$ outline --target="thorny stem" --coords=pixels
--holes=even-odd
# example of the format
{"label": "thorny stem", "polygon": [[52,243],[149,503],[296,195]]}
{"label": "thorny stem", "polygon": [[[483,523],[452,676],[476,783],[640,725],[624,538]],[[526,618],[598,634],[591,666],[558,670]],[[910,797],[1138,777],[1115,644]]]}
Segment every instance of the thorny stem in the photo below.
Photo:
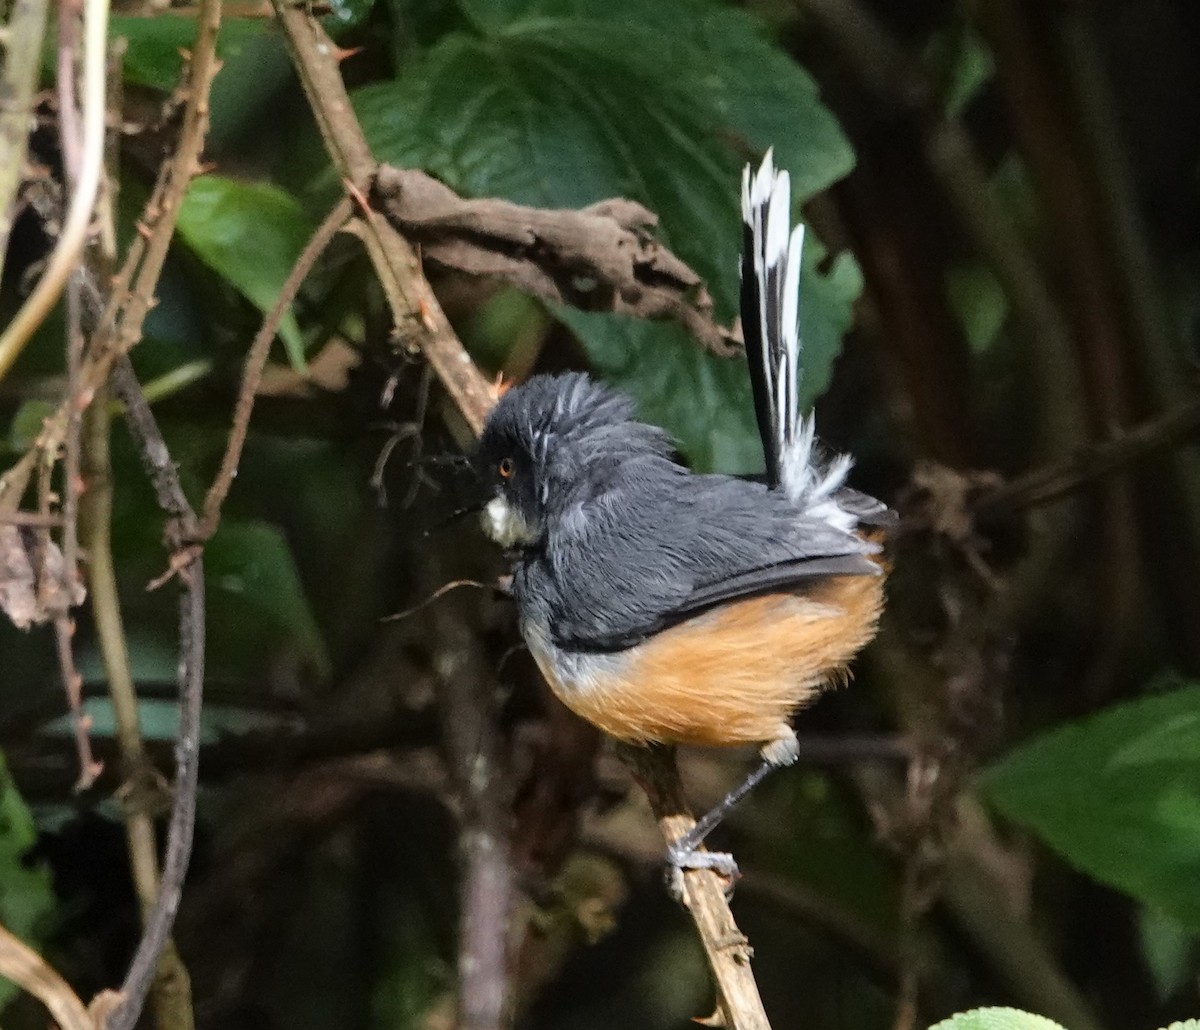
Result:
{"label": "thorny stem", "polygon": [[364,203],[377,167],[356,118],[337,65],[336,47],[320,23],[304,6],[281,0],[271,0],[293,55],[293,61],[330,157],[351,196],[360,202],[360,233],[393,314],[397,328],[403,335],[413,337],[473,434],[478,434],[496,398],[495,392],[476,367],[450,325],[420,267],[415,251],[387,219]]}

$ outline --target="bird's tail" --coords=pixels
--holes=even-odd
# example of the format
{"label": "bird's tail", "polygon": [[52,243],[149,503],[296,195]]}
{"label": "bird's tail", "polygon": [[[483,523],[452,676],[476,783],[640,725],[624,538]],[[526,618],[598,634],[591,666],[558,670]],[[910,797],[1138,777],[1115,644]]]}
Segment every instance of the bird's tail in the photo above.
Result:
{"label": "bird's tail", "polygon": [[741,319],[759,429],[764,448],[768,483],[784,491],[802,510],[848,529],[854,526],[858,517],[838,504],[837,496],[844,486],[852,461],[850,455],[821,456],[815,437],[815,417],[801,414],[798,393],[802,352],[798,321],[801,259],[805,228],[802,223],[790,228],[790,176],[786,170],[776,171],[770,150],[756,174],[747,165],[742,180],[744,243],[741,265]]}

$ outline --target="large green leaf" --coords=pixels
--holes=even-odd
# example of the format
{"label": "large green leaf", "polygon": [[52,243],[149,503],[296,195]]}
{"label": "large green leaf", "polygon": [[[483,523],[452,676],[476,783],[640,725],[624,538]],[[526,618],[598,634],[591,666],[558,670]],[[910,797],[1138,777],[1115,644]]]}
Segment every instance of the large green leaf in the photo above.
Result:
{"label": "large green leaf", "polygon": [[[313,229],[297,200],[271,184],[242,182],[216,175],[205,175],[192,182],[181,206],[178,223],[179,234],[200,258],[264,312],[271,307]],[[280,333],[292,364],[298,369],[304,369],[304,345],[293,313],[289,311],[281,322]]]}
{"label": "large green leaf", "polygon": [[[27,943],[36,944],[45,930],[44,920],[54,907],[55,899],[48,872],[39,867],[26,865],[25,855],[37,840],[33,820],[10,775],[4,760],[0,756],[0,924]],[[16,985],[0,977],[0,1008],[18,991]]]}
{"label": "large green leaf", "polygon": [[265,522],[225,520],[206,548],[207,573],[210,584],[210,617],[214,638],[221,638],[234,653],[268,655],[284,646],[307,662],[321,678],[330,674],[330,660],[324,639],[314,616],[286,538],[279,529]]}
{"label": "large green leaf", "polygon": [[[111,38],[123,37],[128,43],[123,61],[123,77],[127,82],[168,92],[178,85],[183,68],[184,54],[190,50],[196,38],[196,19],[172,13],[147,17],[116,15],[110,19],[109,30]],[[262,37],[267,23],[263,19],[235,19],[223,20],[218,37],[218,56],[223,60],[237,56],[248,41]]]}
{"label": "large green leaf", "polygon": [[[426,168],[466,194],[499,196],[539,206],[577,207],[617,194],[637,198],[661,216],[660,237],[705,278],[723,321],[736,312],[740,169],[746,158],[772,144],[793,175],[798,199],[828,185],[850,169],[853,154],[806,72],[763,38],[757,23],[746,13],[693,0],[620,0],[596,17],[593,5],[569,0],[463,4],[477,31],[448,33],[396,81],[368,87],[354,94],[355,107],[378,157],[395,163]],[[742,471],[761,466],[744,372],[684,344],[677,330],[606,317],[568,317],[596,363],[638,394],[645,414],[665,424],[697,464]],[[862,282],[848,257],[826,281],[809,272],[805,286],[806,398],[822,390]],[[631,379],[613,372],[626,365]],[[703,381],[699,397],[689,387]]]}
{"label": "large green leaf", "polygon": [[1200,927],[1200,724],[1200,685],[1191,684],[1116,707],[1034,739],[984,772],[981,782],[985,794],[1004,814],[1035,832],[1074,866],[1133,895],[1195,929]]}
{"label": "large green leaf", "polygon": [[1064,1030],[1060,1025],[1044,1017],[1010,1008],[995,1007],[977,1009],[958,1014],[935,1025],[929,1030]]}

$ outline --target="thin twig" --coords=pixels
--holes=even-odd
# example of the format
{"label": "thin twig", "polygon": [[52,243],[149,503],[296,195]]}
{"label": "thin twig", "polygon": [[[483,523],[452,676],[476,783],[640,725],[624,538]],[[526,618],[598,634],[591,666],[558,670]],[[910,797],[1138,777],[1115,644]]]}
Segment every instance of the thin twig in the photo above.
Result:
{"label": "thin twig", "polygon": [[350,198],[343,196],[317,228],[297,259],[251,345],[244,364],[242,382],[226,449],[218,472],[205,497],[203,512],[197,531],[199,541],[209,539],[219,524],[221,508],[236,476],[262,374],[272,345],[282,320],[312,268],[352,214]]}
{"label": "thin twig", "polygon": [[[78,7],[66,0],[59,7],[57,80],[60,138],[68,189],[74,191],[82,166],[84,149],[83,130],[75,97],[76,55],[79,45]],[[75,664],[72,644],[75,626],[67,610],[61,609],[54,613],[56,647],[76,742],[80,772],[76,790],[85,790],[93,784],[104,766],[93,757],[90,736],[90,720],[82,710],[82,678]],[[62,524],[62,571],[64,596],[70,598],[75,590],[78,573],[78,505],[80,489],[81,411],[75,405],[69,412],[62,459],[62,498],[60,508]],[[77,269],[67,284],[66,354],[67,396],[78,397],[78,379],[85,345],[81,272]]]}
{"label": "thin twig", "polygon": [[445,583],[421,601],[414,605],[401,611],[382,617],[379,621],[384,622],[399,621],[414,615],[453,590],[465,587],[487,589],[495,585],[467,579],[460,579]]}
{"label": "thin twig", "polygon": [[[175,783],[160,884],[153,905],[144,919],[144,932],[121,988],[126,1000],[110,1019],[107,1030],[131,1030],[139,1016],[148,989],[159,967],[159,958],[173,949],[169,935],[179,903],[190,855],[194,831],[205,642],[203,557],[197,553],[178,577],[181,584],[180,614],[179,725],[175,748]],[[179,482],[178,475],[151,409],[145,399],[127,358],[121,358],[113,372],[113,385],[126,407],[126,421],[142,455],[161,506],[170,517],[167,532],[168,544],[175,548],[182,547],[196,521]],[[175,976],[187,976],[181,962],[175,965]],[[178,1011],[191,1020],[190,1003],[184,1013],[181,1001]],[[182,994],[186,985],[177,979],[173,987]]]}
{"label": "thin twig", "polygon": [[[753,951],[748,940],[737,927],[728,902],[722,877],[712,869],[685,870],[682,877],[683,902],[694,922],[717,986],[717,1009],[725,1030],[771,1030],[750,964]],[[621,747],[621,756],[645,791],[664,838],[669,846],[696,825],[685,800],[673,750],[657,747]]]}
{"label": "thin twig", "polygon": [[71,273],[76,266],[86,241],[103,169],[105,130],[105,46],[108,16],[108,0],[84,0],[83,113],[83,139],[82,156],[77,183],[72,193],[63,227],[41,278],[16,315],[0,336],[0,379],[7,373],[25,345],[61,296]]}
{"label": "thin twig", "polygon": [[1124,470],[1142,458],[1188,441],[1200,431],[1200,398],[1193,399],[1165,414],[1124,432],[1112,439],[1089,447],[1061,461],[1023,475],[993,490],[981,494],[975,506],[977,515],[991,519],[1004,518],[1017,512],[1048,503],[1098,479]]}

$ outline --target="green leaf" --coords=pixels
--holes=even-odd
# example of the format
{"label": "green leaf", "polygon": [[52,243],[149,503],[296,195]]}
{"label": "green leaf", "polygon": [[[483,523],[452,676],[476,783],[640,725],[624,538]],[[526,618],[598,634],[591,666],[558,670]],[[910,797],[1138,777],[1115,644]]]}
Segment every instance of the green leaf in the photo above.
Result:
{"label": "green leaf", "polygon": [[1190,1019],[1185,1021],[1178,1021],[1169,1025],[1165,1030],[1200,1030],[1200,1020],[1194,1019]]}
{"label": "green leaf", "polygon": [[[122,37],[128,42],[123,62],[123,76],[126,82],[168,92],[178,85],[183,68],[183,54],[191,49],[196,37],[196,19],[171,13],[148,17],[114,15],[109,22],[110,39]],[[237,57],[248,42],[262,37],[267,23],[265,19],[226,19],[219,29],[217,52],[222,61]]]}
{"label": "green leaf", "polygon": [[946,273],[947,297],[964,330],[968,345],[976,356],[985,353],[995,341],[1004,325],[1009,308],[1005,292],[993,273],[983,263],[965,263],[949,267]]}
{"label": "green leaf", "polygon": [[[178,224],[180,236],[200,258],[264,312],[271,307],[313,229],[298,202],[283,190],[265,183],[248,183],[208,174],[193,181],[181,206]],[[280,324],[280,333],[292,364],[299,372],[305,369],[303,340],[293,313],[289,310]]]}
{"label": "green leaf", "polygon": [[[0,924],[27,943],[35,945],[39,942],[46,918],[56,904],[49,874],[44,868],[26,866],[25,856],[36,840],[33,818],[18,791],[4,761],[0,755]],[[0,1008],[18,992],[16,985],[0,977]]]}
{"label": "green leaf", "polygon": [[[398,81],[367,87],[354,94],[354,104],[376,155],[393,163],[426,168],[466,194],[499,196],[536,206],[578,207],[618,194],[638,199],[660,216],[659,237],[705,278],[722,321],[735,317],[738,291],[737,256],[741,241],[739,201],[741,167],[750,154],[775,144],[778,158],[791,171],[798,200],[835,181],[852,167],[852,152],[806,72],[764,39],[757,21],[743,12],[694,0],[619,0],[598,18],[591,4],[569,0],[511,0],[463,5],[479,33],[449,32]],[[687,343],[673,326],[574,314],[564,316],[597,364],[607,370],[626,365],[631,379],[621,379],[676,437],[697,465],[744,471],[762,466],[743,372]],[[816,246],[807,257],[803,321],[806,337],[806,400],[824,388],[862,281],[850,257],[839,259],[828,278],[812,277]],[[680,386],[705,384],[699,399]]]}
{"label": "green leaf", "polygon": [[261,521],[225,521],[206,548],[207,575],[210,583],[210,607],[214,638],[220,637],[237,652],[267,656],[270,650],[285,646],[305,660],[320,677],[329,675],[330,661],[326,645],[305,592],[290,548],[280,529]]}
{"label": "green leaf", "polygon": [[929,1030],[1064,1030],[1060,1025],[1046,1018],[1010,1008],[995,1007],[977,1009],[958,1014],[933,1026]]}
{"label": "green leaf", "polygon": [[1196,930],[1200,924],[1200,785],[1200,685],[1189,684],[1178,689],[1157,693],[1052,731],[1017,749],[983,773],[980,781],[985,795],[1008,817],[1032,830],[1074,866],[1136,897]]}
{"label": "green leaf", "polygon": [[1192,975],[1195,967],[1196,935],[1176,919],[1150,908],[1144,907],[1139,914],[1138,933],[1143,958],[1152,978],[1160,1001],[1164,1001],[1181,988]]}
{"label": "green leaf", "polygon": [[9,428],[7,446],[13,453],[21,453],[30,447],[42,432],[45,420],[55,413],[57,406],[49,401],[40,399],[31,399],[22,403],[13,416]]}

